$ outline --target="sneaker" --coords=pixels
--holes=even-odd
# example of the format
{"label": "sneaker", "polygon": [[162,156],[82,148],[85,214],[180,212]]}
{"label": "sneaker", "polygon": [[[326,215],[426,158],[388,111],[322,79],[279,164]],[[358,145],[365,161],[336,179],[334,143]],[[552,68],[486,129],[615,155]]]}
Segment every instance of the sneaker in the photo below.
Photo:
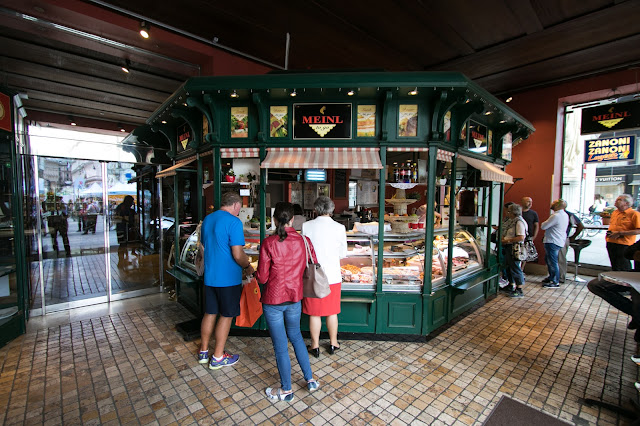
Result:
{"label": "sneaker", "polygon": [[543,285],[544,288],[549,288],[556,289],[560,287],[559,283],[551,282],[548,283]]}
{"label": "sneaker", "polygon": [[312,392],[318,389],[319,387],[319,383],[315,380],[313,379],[307,382],[307,386],[309,391]]}
{"label": "sneaker", "polygon": [[279,389],[267,388],[265,392],[266,392],[267,397],[272,400],[281,401],[285,401],[289,402],[293,401],[294,397],[294,395],[292,391],[288,393],[283,393],[282,389],[278,388]]}
{"label": "sneaker", "polygon": [[544,279],[540,282],[545,283],[550,283],[552,282],[550,278],[549,279],[548,277]]}
{"label": "sneaker", "polygon": [[230,366],[238,362],[239,358],[239,355],[234,355],[224,352],[222,359],[223,360],[217,361],[214,356],[211,357],[211,361],[209,364],[209,369],[215,370],[224,367]]}
{"label": "sneaker", "polygon": [[520,298],[525,297],[521,288],[516,288],[518,289],[513,290],[508,294],[510,298],[511,297],[516,298]]}
{"label": "sneaker", "polygon": [[206,351],[200,351],[198,355],[198,362],[201,364],[205,364],[209,362],[209,357],[208,350]]}
{"label": "sneaker", "polygon": [[499,280],[499,284],[502,288],[503,287],[509,284],[508,280],[504,279],[505,278],[500,278]]}

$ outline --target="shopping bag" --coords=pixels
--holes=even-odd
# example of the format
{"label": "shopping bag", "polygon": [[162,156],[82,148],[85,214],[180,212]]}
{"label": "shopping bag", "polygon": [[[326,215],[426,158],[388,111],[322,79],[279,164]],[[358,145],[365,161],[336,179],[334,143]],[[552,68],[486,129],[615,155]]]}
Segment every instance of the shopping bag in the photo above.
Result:
{"label": "shopping bag", "polygon": [[527,256],[528,254],[526,250],[524,242],[513,243],[513,258],[518,261],[523,261],[527,260]]}
{"label": "shopping bag", "polygon": [[538,253],[534,243],[531,238],[532,237],[527,236],[525,239],[524,243],[525,249],[527,256],[525,260],[528,262],[532,262],[537,260],[538,258]]}
{"label": "shopping bag", "polygon": [[241,327],[252,327],[262,314],[263,312],[262,305],[260,301],[261,294],[259,286],[255,278],[252,278],[250,282],[243,287],[240,302],[240,315],[236,319],[236,326]]}
{"label": "shopping bag", "polygon": [[310,298],[323,298],[329,295],[331,291],[330,288],[330,284],[324,270],[319,263],[313,262],[313,260],[309,246],[307,242],[307,238],[303,236],[303,240],[305,244],[307,263],[303,275],[303,297]]}

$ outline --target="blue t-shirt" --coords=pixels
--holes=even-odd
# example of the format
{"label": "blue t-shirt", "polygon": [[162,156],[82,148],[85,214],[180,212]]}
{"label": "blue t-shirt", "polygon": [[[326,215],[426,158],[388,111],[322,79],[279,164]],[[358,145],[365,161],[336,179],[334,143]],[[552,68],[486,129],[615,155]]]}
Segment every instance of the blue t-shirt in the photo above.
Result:
{"label": "blue t-shirt", "polygon": [[242,267],[235,262],[231,250],[231,246],[244,246],[245,242],[242,222],[239,218],[224,210],[218,210],[205,217],[201,229],[201,241],[205,249],[205,266],[204,281],[205,285],[215,287],[227,287],[242,284]]}

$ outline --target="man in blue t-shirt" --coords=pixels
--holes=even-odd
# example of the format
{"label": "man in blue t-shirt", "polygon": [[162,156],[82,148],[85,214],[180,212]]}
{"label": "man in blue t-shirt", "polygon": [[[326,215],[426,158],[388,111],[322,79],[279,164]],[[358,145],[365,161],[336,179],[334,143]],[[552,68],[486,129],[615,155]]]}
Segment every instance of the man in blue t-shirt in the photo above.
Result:
{"label": "man in blue t-shirt", "polygon": [[[227,353],[224,349],[233,318],[240,314],[240,299],[242,291],[242,283],[243,269],[248,276],[254,272],[249,259],[244,250],[245,242],[242,221],[237,217],[243,204],[238,193],[228,192],[222,195],[220,209],[206,216],[202,224],[200,240],[204,247],[205,312],[201,325],[201,347],[198,357],[199,363],[204,364],[209,363],[209,369],[217,369],[235,364],[240,356]],[[213,354],[209,362],[209,341],[215,328],[215,344]],[[216,318],[219,313],[220,317],[216,325]]]}

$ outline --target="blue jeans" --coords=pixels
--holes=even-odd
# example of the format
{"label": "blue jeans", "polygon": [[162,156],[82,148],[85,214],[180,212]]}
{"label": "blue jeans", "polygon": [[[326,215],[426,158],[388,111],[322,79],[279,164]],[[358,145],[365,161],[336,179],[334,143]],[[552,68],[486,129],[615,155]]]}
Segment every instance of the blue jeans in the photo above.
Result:
{"label": "blue jeans", "polygon": [[551,243],[544,243],[545,253],[545,261],[547,265],[549,274],[548,279],[555,283],[559,283],[559,277],[558,256],[559,252],[562,247]]}
{"label": "blue jeans", "polygon": [[281,386],[282,390],[287,391],[292,390],[291,379],[291,362],[288,351],[288,340],[292,343],[298,363],[300,366],[305,380],[311,380],[313,376],[310,364],[308,352],[300,330],[301,310],[301,302],[287,305],[263,305],[263,311],[271,337],[276,357],[276,361],[280,377]]}
{"label": "blue jeans", "polygon": [[521,267],[521,261],[517,260],[513,257],[513,244],[503,244],[505,259],[506,277],[510,284],[515,284],[518,288],[524,284],[524,278],[523,273]]}

